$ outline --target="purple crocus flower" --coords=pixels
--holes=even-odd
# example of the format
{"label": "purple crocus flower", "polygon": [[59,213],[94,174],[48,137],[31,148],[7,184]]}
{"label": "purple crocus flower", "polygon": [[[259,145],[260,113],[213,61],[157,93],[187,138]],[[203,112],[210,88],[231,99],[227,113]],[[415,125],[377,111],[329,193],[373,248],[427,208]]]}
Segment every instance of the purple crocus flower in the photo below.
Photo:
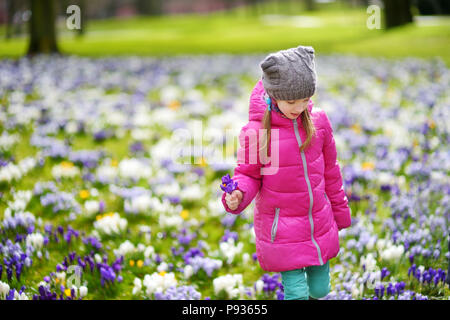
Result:
{"label": "purple crocus flower", "polygon": [[414,263],[408,270],[408,275],[409,277],[412,273],[414,275],[416,270],[416,266]]}
{"label": "purple crocus flower", "polygon": [[284,300],[284,294],[282,290],[278,289],[277,290],[276,292],[277,300]]}
{"label": "purple crocus flower", "polygon": [[225,214],[223,218],[221,220],[222,225],[226,227],[232,227],[236,220],[237,219],[237,215],[233,214]]}
{"label": "purple crocus flower", "polygon": [[8,266],[7,265],[6,272],[8,280],[9,281],[11,281],[13,272],[11,268]]}
{"label": "purple crocus flower", "polygon": [[395,295],[395,289],[392,283],[389,283],[386,289],[386,295]]}
{"label": "purple crocus flower", "polygon": [[18,263],[16,266],[16,275],[17,281],[20,281],[20,277],[22,270],[23,265],[22,263]]}
{"label": "purple crocus flower", "polygon": [[387,277],[390,273],[388,269],[385,267],[381,270],[381,280],[383,280],[383,278]]}
{"label": "purple crocus flower", "polygon": [[98,142],[102,141],[110,137],[111,135],[110,131],[106,130],[101,130],[94,133],[94,140]]}
{"label": "purple crocus flower", "polygon": [[264,292],[270,293],[274,292],[277,288],[282,288],[282,285],[280,281],[279,280],[280,274],[278,273],[271,276],[267,273],[265,273],[261,278],[264,284],[263,289]]}
{"label": "purple crocus flower", "polygon": [[237,189],[238,183],[233,181],[230,177],[228,173],[227,175],[223,176],[222,179],[221,189],[225,192],[226,192],[230,194],[235,190]]}
{"label": "purple crocus flower", "polygon": [[384,293],[384,289],[385,289],[383,284],[380,284],[376,286],[374,290],[376,295],[378,298],[382,298]]}
{"label": "purple crocus flower", "polygon": [[102,200],[100,200],[99,203],[99,212],[102,213],[105,211],[105,202]]}
{"label": "purple crocus flower", "polygon": [[224,236],[221,238],[221,242],[227,242],[229,238],[233,238],[236,243],[238,240],[238,233],[236,232],[231,231],[228,229],[226,229],[225,232]]}
{"label": "purple crocus flower", "polygon": [[190,248],[188,252],[183,256],[183,258],[186,264],[188,264],[190,263],[190,259],[196,256],[204,257],[204,253],[198,248],[193,247],[195,248]]}
{"label": "purple crocus flower", "polygon": [[144,146],[141,141],[137,141],[130,145],[129,149],[131,153],[138,153],[144,151]]}

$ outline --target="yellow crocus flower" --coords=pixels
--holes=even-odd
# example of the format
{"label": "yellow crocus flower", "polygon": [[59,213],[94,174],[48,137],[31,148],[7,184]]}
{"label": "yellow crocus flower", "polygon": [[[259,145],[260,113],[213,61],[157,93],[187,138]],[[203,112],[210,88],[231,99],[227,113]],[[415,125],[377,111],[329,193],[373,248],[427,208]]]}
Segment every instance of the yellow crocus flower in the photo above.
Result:
{"label": "yellow crocus flower", "polygon": [[434,120],[430,120],[429,125],[430,128],[433,129],[435,128],[436,124]]}
{"label": "yellow crocus flower", "polygon": [[201,157],[200,160],[200,164],[198,164],[202,167],[204,167],[208,164],[207,163],[204,157]]}
{"label": "yellow crocus flower", "polygon": [[74,166],[74,165],[72,162],[68,161],[62,161],[60,165],[63,167],[69,168]]}
{"label": "yellow crocus flower", "polygon": [[80,198],[84,199],[88,198],[90,194],[88,190],[82,189],[84,190],[81,190],[79,194],[80,196]]}
{"label": "yellow crocus flower", "polygon": [[373,170],[375,167],[374,163],[372,162],[363,162],[362,166],[363,170]]}
{"label": "yellow crocus flower", "polygon": [[189,211],[185,209],[181,211],[180,215],[185,221],[189,216]]}
{"label": "yellow crocus flower", "polygon": [[168,105],[169,108],[173,110],[175,110],[179,108],[181,104],[180,103],[179,101],[175,100],[173,101],[171,101]]}
{"label": "yellow crocus flower", "polygon": [[361,133],[362,130],[360,125],[356,123],[351,126],[351,127],[353,131],[357,133]]}

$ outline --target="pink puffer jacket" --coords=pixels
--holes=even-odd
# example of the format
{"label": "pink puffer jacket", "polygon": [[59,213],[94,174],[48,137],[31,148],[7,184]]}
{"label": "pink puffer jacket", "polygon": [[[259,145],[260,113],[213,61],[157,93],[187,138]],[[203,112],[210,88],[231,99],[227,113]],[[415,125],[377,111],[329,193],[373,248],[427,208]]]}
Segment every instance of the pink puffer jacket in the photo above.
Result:
{"label": "pink puffer jacket", "polygon": [[[241,129],[240,140],[241,145],[238,151],[238,164],[234,171],[233,180],[238,182],[238,187],[243,193],[243,200],[236,210],[229,210],[223,193],[222,201],[226,211],[235,214],[241,213],[255,197],[254,222],[257,258],[262,269],[269,272],[277,272],[291,270],[314,265],[322,265],[339,253],[339,243],[338,230],[351,226],[351,213],[344,190],[331,123],[323,110],[314,108],[311,99],[308,105],[316,131],[309,147],[300,153],[299,148],[306,139],[300,116],[294,120],[282,117],[280,113],[272,111],[272,146],[279,141],[279,159],[276,174],[261,174],[261,168],[267,170],[272,162],[262,161],[257,152],[257,161],[251,160],[250,151],[254,149],[254,155],[260,144],[249,138],[252,132],[257,133],[262,127],[261,121],[267,107],[264,97],[265,91],[261,80],[259,80],[251,93],[249,111],[249,122]],[[278,129],[278,136],[274,133],[274,129]],[[272,151],[269,146],[269,157]]]}

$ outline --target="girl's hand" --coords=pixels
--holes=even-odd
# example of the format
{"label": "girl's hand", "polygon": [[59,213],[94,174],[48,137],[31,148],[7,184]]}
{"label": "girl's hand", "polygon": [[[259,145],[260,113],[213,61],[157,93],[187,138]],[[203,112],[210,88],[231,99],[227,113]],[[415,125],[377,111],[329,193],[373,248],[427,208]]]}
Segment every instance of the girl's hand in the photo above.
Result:
{"label": "girl's hand", "polygon": [[230,194],[226,194],[225,198],[227,206],[232,210],[236,210],[240,203],[242,202],[243,196],[242,192],[239,190],[235,190]]}

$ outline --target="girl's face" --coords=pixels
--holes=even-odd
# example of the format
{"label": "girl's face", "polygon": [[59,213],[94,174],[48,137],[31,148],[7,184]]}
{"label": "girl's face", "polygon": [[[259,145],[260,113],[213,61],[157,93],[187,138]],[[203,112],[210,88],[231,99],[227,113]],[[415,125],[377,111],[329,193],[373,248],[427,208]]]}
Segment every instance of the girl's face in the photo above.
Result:
{"label": "girl's face", "polygon": [[278,107],[283,113],[284,115],[290,119],[295,119],[307,108],[310,97],[305,98],[297,100],[276,100]]}

